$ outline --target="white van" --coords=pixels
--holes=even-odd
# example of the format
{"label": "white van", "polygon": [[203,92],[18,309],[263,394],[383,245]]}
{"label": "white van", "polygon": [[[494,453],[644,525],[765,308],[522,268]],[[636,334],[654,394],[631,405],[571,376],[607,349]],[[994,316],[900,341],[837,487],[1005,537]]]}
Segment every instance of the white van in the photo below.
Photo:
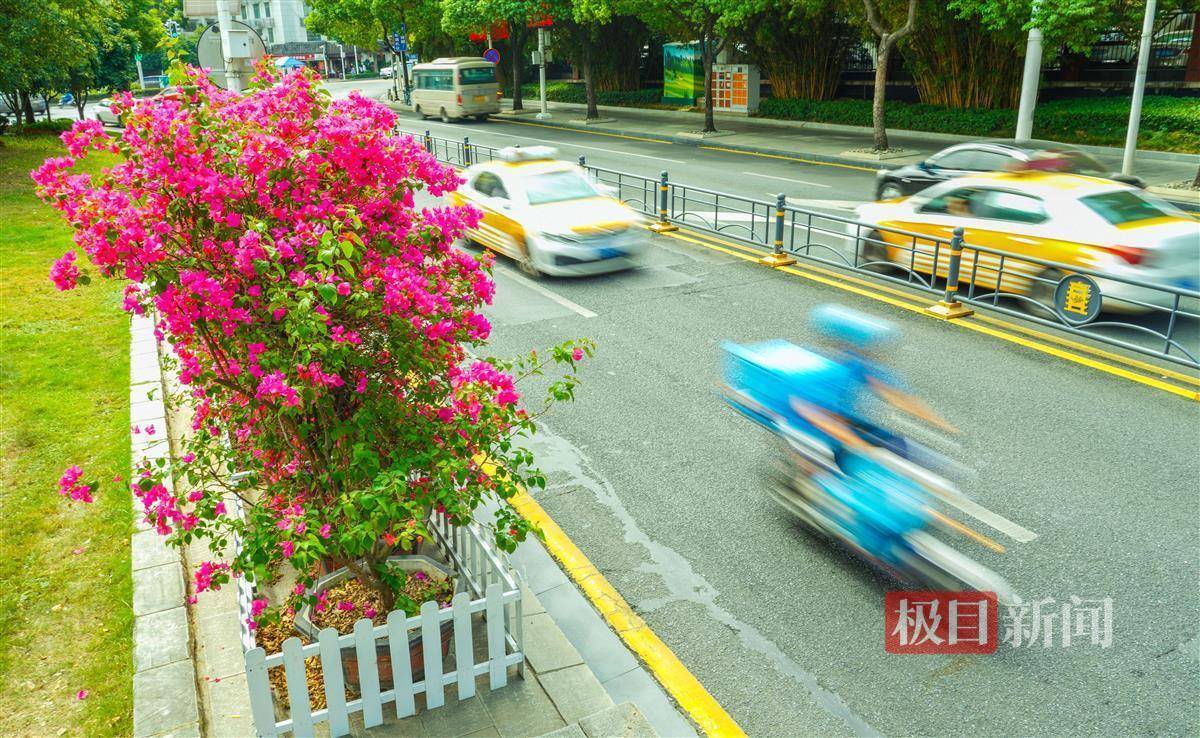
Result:
{"label": "white van", "polygon": [[412,74],[413,85],[411,95],[413,110],[423,116],[438,116],[445,122],[472,116],[482,121],[490,114],[500,112],[500,93],[494,64],[480,57],[435,58],[432,62],[418,64],[413,67]]}

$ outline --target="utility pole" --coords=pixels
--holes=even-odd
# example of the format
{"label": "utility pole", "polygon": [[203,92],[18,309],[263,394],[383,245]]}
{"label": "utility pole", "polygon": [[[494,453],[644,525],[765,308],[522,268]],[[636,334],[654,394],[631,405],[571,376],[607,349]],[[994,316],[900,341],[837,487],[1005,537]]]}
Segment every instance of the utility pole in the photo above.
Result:
{"label": "utility pole", "polygon": [[1154,21],[1156,10],[1156,0],[1147,0],[1145,13],[1140,41],[1138,58],[1132,96],[1132,101],[1122,164],[1122,173],[1128,175],[1133,174],[1138,135],[1153,33]]}
{"label": "utility pole", "polygon": [[346,79],[346,71],[345,67],[346,57],[343,43],[339,42],[340,57],[341,67],[341,75],[343,80]]}
{"label": "utility pole", "polygon": [[1032,138],[1033,118],[1038,92],[1042,55],[1042,33],[1039,27],[1029,29],[1027,43],[1015,136],[1015,140],[1027,140]]}
{"label": "utility pole", "polygon": [[359,65],[358,48],[356,44],[352,47],[353,49],[354,61],[354,65],[355,73],[357,74],[361,72],[361,69]]}
{"label": "utility pole", "polygon": [[552,117],[548,112],[547,99],[545,45],[545,28],[542,26],[538,26],[538,39],[537,64],[539,68],[540,102],[540,111],[535,117],[538,119],[548,119]]}
{"label": "utility pole", "polygon": [[402,22],[400,27],[401,31],[399,41],[399,45],[401,60],[400,68],[403,79],[402,78],[403,101],[404,105],[411,105],[411,93],[409,85],[408,65],[407,61],[408,51],[407,35],[406,24]]}
{"label": "utility pole", "polygon": [[144,89],[145,87],[145,83],[142,62],[142,55],[139,50],[134,56],[139,80],[139,88]]}
{"label": "utility pole", "polygon": [[231,57],[231,40],[230,33],[233,29],[232,9],[234,0],[217,0],[218,23],[225,66],[225,73],[229,90],[235,93],[242,92],[240,65],[240,60]]}

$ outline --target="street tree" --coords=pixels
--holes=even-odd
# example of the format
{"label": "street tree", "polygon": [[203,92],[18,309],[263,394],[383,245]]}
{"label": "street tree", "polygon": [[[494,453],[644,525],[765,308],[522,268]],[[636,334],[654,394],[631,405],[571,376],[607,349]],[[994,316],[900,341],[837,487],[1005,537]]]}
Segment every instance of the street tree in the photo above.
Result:
{"label": "street tree", "polygon": [[767,0],[629,0],[637,15],[652,28],[658,29],[673,38],[696,39],[700,46],[704,79],[705,100],[704,109],[705,119],[703,133],[716,133],[712,104],[713,65],[716,59],[731,43],[733,34],[766,5]]}
{"label": "street tree", "polygon": [[306,19],[306,25],[310,30],[336,39],[340,42],[370,49],[384,48],[395,54],[404,53],[394,41],[394,36],[404,26],[410,39],[412,50],[423,56],[431,57],[454,52],[455,46],[452,39],[443,31],[441,22],[442,10],[439,0],[309,0],[310,12]]}
{"label": "street tree", "polygon": [[771,81],[772,96],[820,100],[832,99],[836,94],[847,51],[858,38],[858,32],[847,19],[844,8],[827,0],[770,0],[760,10],[749,17],[746,24],[736,31],[736,39],[745,44],[750,56],[756,60]]}
{"label": "street tree", "polygon": [[512,87],[512,110],[524,110],[522,87],[527,45],[530,37],[529,23],[544,19],[548,14],[545,3],[528,0],[442,0],[442,24],[445,31],[454,36],[465,37],[471,33],[479,33],[503,23],[507,26],[511,69],[510,80]]}
{"label": "street tree", "polygon": [[874,150],[878,152],[888,151],[889,147],[886,130],[885,105],[888,70],[892,52],[898,43],[915,30],[917,10],[919,0],[907,0],[903,23],[896,22],[891,16],[889,4],[882,0],[862,0],[868,27],[876,38],[876,65],[873,96],[872,115]]}

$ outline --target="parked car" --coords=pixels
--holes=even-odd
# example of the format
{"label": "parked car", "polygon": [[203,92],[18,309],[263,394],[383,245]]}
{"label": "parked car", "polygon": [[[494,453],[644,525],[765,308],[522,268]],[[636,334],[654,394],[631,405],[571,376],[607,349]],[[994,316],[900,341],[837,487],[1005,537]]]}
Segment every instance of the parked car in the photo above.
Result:
{"label": "parked car", "polygon": [[389,78],[393,76],[394,70],[393,66],[387,66],[379,69],[379,76],[385,78]]}
{"label": "parked car", "polygon": [[[859,252],[868,263],[890,263],[928,277],[934,273],[935,241],[920,239],[923,234],[944,241],[937,254],[936,276],[946,278],[949,260],[944,242],[950,239],[955,228],[962,227],[967,248],[962,255],[961,280],[987,292],[999,286],[1003,293],[1026,295],[1043,304],[1052,304],[1055,285],[1066,271],[1018,258],[1022,256],[1190,290],[1200,289],[1200,222],[1168,203],[1127,184],[1075,174],[1023,171],[972,175],[936,184],[912,197],[862,205],[857,210],[858,220],[877,228],[858,241]],[[1098,279],[1107,311],[1142,312],[1149,308],[1127,302],[1133,300],[1170,308],[1174,295],[1110,280]],[[1005,257],[1002,275],[999,255],[972,250],[971,245],[1016,256]],[[1020,303],[1036,315],[1040,311],[1032,301]],[[862,227],[856,224],[849,233],[857,239]]]}
{"label": "parked car", "polygon": [[1144,188],[1144,182],[1139,178],[1113,172],[1086,152],[1067,145],[1045,141],[990,140],[953,145],[918,163],[878,172],[876,176],[876,196],[878,200],[888,200],[915,194],[934,184],[970,174],[1038,167],[1047,168],[1053,167],[1059,171],[1100,177]]}
{"label": "parked car", "polygon": [[589,275],[616,271],[636,266],[647,245],[646,231],[638,227],[642,217],[589,179],[585,171],[573,163],[555,159],[555,149],[542,146],[501,149],[498,160],[474,165],[463,172],[464,183],[451,196],[455,204],[470,204],[484,214],[477,226],[467,232],[468,238],[515,260],[521,269],[532,276],[543,274],[558,276]]}
{"label": "parked car", "polygon": [[[39,96],[31,96],[30,101],[32,110],[36,114],[45,114],[47,109],[45,101]],[[7,96],[0,96],[0,114],[9,115],[14,115],[15,112],[8,103]]]}
{"label": "parked car", "polygon": [[[1089,51],[1088,60],[1091,64],[1102,66],[1127,67],[1136,64],[1139,48],[1138,41],[1129,39],[1121,32],[1111,32],[1102,35]],[[1191,45],[1192,33],[1190,28],[1163,29],[1154,36],[1151,46],[1151,66],[1174,67],[1186,65],[1187,53]]]}
{"label": "parked car", "polygon": [[[96,106],[94,110],[94,117],[104,125],[117,126],[121,125],[119,118],[113,110],[111,98],[103,98]],[[162,97],[178,96],[178,92],[173,88],[162,88],[164,89],[144,90],[134,93],[134,97],[140,99],[164,96]]]}

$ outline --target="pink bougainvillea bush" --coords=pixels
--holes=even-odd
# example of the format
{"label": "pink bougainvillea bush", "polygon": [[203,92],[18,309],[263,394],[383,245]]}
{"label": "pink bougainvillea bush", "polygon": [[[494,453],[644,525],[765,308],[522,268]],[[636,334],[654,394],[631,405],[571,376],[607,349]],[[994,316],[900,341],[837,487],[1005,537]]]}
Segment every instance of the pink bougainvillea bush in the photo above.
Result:
{"label": "pink bougainvillea bush", "polygon": [[[422,189],[437,197],[461,181],[409,137],[393,135],[394,113],[359,95],[332,102],[313,74],[275,75],[264,69],[244,97],[219,90],[195,69],[175,92],[141,102],[118,96],[114,108],[126,125],[118,139],[108,136],[97,121],[78,122],[63,138],[70,155],[49,160],[32,174],[44,199],[59,209],[75,229],[75,242],[99,275],[127,280],[124,309],[154,317],[157,338],[170,344],[182,391],[168,401],[191,411],[192,427],[177,458],[144,465],[131,486],[151,523],[175,545],[206,538],[212,551],[224,551],[235,533],[244,544],[236,559],[206,562],[197,570],[197,590],[216,587],[239,575],[263,583],[288,564],[302,576],[294,598],[270,606],[296,606],[319,560],[347,566],[391,608],[403,583],[386,565],[386,557],[421,536],[430,513],[464,524],[484,499],[508,499],[523,485],[545,485],[521,441],[550,402],[574,398],[576,364],[593,350],[588,341],[573,341],[511,361],[476,359],[491,330],[480,311],[494,296],[489,261],[453,247],[455,239],[480,216],[468,207],[415,207],[414,193]],[[552,366],[559,372],[543,405],[531,412],[521,404],[515,382]],[[494,522],[497,542],[510,551],[532,528],[507,505],[500,505]],[[71,251],[51,267],[50,277],[61,290],[84,283],[90,268]],[[95,149],[116,152],[120,162],[95,177],[73,172],[74,162]],[[59,480],[62,495],[87,503],[99,490],[74,466]],[[239,518],[228,504],[235,494],[245,513]]]}

